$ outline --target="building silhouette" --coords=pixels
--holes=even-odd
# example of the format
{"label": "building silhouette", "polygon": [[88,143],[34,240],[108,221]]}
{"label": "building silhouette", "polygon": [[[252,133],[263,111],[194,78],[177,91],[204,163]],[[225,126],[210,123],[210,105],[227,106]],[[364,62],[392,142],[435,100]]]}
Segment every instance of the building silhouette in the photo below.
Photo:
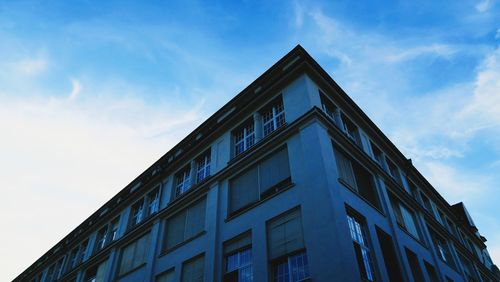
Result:
{"label": "building silhouette", "polygon": [[450,205],[412,164],[301,46],[297,46],[146,170],[17,277],[14,281],[268,281],[384,281],[399,282],[500,281],[498,269],[491,260],[485,245],[486,240],[478,231],[463,203]]}

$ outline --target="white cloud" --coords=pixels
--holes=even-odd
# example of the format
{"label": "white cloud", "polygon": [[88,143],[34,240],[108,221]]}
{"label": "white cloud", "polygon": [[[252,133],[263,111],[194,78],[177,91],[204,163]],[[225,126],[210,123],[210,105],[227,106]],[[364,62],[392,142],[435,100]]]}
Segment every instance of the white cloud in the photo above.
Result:
{"label": "white cloud", "polygon": [[490,193],[490,187],[492,187],[493,180],[486,176],[476,172],[470,171],[463,171],[447,164],[437,161],[426,160],[417,164],[422,173],[444,197],[446,199],[452,204],[457,202],[464,201],[470,204],[482,199]]}
{"label": "white cloud", "polygon": [[[0,242],[24,242],[21,244],[2,244],[0,252],[9,256],[0,260],[3,274],[12,279],[50,248],[107,200],[115,194],[201,122],[204,117],[200,109],[201,105],[185,105],[181,102],[158,101],[155,105],[146,102],[136,96],[126,95],[118,91],[105,97],[99,97],[93,93],[87,93],[79,99],[30,97],[18,98],[14,95],[0,96],[0,126],[2,133],[0,140],[0,173],[2,196],[0,200],[0,221],[8,226],[0,234]],[[75,97],[85,91],[78,80],[72,80],[72,93],[69,97]]]}
{"label": "white cloud", "polygon": [[68,100],[72,100],[76,99],[78,95],[79,95],[82,89],[82,86],[80,82],[76,79],[71,79],[72,89],[70,94],[68,98]]}
{"label": "white cloud", "polygon": [[480,2],[475,5],[475,8],[478,12],[483,13],[487,11],[491,8],[493,1],[491,0],[481,0]]}
{"label": "white cloud", "polygon": [[388,62],[398,62],[410,60],[418,57],[424,55],[435,55],[441,57],[448,58],[456,52],[451,46],[444,44],[440,44],[432,43],[434,44],[419,46],[400,51],[399,53],[387,55],[385,58]]}

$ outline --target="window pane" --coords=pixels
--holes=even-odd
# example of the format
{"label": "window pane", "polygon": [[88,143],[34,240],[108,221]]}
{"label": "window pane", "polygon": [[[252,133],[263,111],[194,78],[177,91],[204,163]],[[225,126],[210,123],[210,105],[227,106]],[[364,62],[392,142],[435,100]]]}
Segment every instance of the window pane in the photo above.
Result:
{"label": "window pane", "polygon": [[146,262],[147,256],[147,251],[149,246],[149,242],[150,234],[148,233],[135,241],[126,246],[122,251],[122,255],[120,263],[119,274],[120,275],[124,274],[129,271],[137,267]]}
{"label": "window pane", "polygon": [[261,194],[287,178],[290,177],[290,173],[288,155],[287,148],[284,148],[267,159],[263,161],[260,165],[259,171]]}
{"label": "window pane", "polygon": [[259,197],[258,186],[258,179],[257,166],[254,166],[247,171],[240,175],[230,181],[230,188],[229,192],[230,196],[230,205],[229,203],[230,212],[236,211],[254,202],[258,201]]}
{"label": "window pane", "polygon": [[184,236],[186,217],[186,210],[175,215],[167,220],[166,241],[165,245],[166,249],[169,249],[184,241]]}
{"label": "window pane", "polygon": [[156,278],[156,282],[174,282],[174,274],[175,274],[174,270],[171,270],[167,272],[160,275]]}
{"label": "window pane", "polygon": [[269,255],[271,259],[274,259],[305,247],[304,246],[301,221],[301,214],[299,209],[297,209],[276,219],[275,219],[268,223],[268,237]]}
{"label": "window pane", "polygon": [[224,254],[229,254],[234,252],[239,249],[241,249],[246,246],[251,245],[252,241],[250,232],[248,232],[244,234],[228,241],[224,243]]}
{"label": "window pane", "polygon": [[350,160],[342,153],[336,149],[334,149],[335,156],[338,170],[338,176],[353,188],[356,188],[356,184],[354,178],[354,174],[353,169],[352,169]]}
{"label": "window pane", "polygon": [[205,214],[206,204],[205,206],[206,201],[203,200],[188,208],[184,240],[192,237],[204,230],[205,222]]}
{"label": "window pane", "polygon": [[203,282],[204,280],[204,258],[205,257],[201,256],[199,257],[183,264],[182,273],[182,282]]}

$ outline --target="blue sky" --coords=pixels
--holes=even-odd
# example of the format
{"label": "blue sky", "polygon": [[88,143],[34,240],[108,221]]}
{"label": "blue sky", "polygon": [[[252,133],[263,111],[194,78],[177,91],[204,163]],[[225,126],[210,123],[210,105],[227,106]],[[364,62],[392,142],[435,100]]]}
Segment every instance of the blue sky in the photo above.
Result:
{"label": "blue sky", "polygon": [[500,110],[500,4],[498,0],[426,1],[220,1],[207,4],[201,1],[3,1],[0,5],[0,176],[1,181],[0,218],[5,227],[0,234],[1,271],[0,280],[12,279],[148,166],[296,45],[301,44],[326,70],[445,197],[451,203],[464,201],[483,235],[489,239],[487,244],[494,260],[500,264]]}

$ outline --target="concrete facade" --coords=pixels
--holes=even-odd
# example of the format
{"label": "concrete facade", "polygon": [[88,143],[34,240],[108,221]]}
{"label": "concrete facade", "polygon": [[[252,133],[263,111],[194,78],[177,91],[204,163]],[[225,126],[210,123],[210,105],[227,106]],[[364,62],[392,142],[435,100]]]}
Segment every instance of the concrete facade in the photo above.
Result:
{"label": "concrete facade", "polygon": [[[315,61],[299,45],[289,53],[132,182],[13,281],[160,281],[160,274],[173,273],[166,281],[239,281],[227,277],[228,257],[224,251],[227,242],[247,232],[251,233],[251,243],[245,246],[251,253],[251,270],[253,281],[484,281],[499,281],[498,270],[489,257],[484,243],[486,239],[479,234],[463,205],[450,205],[439,194]],[[290,177],[236,212],[231,211],[233,180],[272,157],[282,148],[286,148]],[[271,247],[270,223],[296,209],[300,211],[301,247],[275,259],[270,259]],[[276,104],[277,98],[283,103],[285,122],[264,137],[263,124],[270,107]],[[255,143],[240,154],[235,153],[236,133],[248,119],[253,123]],[[186,211],[182,242],[171,248],[165,247],[171,224],[182,211]],[[147,196],[155,189],[159,189],[159,204],[155,211],[143,216],[138,224],[131,224],[131,220],[137,217],[133,207],[140,199],[144,199],[143,214],[152,201]],[[99,231],[116,217],[120,220],[116,238],[106,240],[102,249],[97,250]],[[146,234],[149,241],[144,248],[135,247],[129,272],[121,273],[127,247]],[[189,178],[192,186],[179,196],[175,196],[179,169],[191,167]],[[204,152],[210,152],[210,176],[197,182],[198,157]],[[348,215],[360,222],[365,244],[357,249],[348,220]],[[192,260],[203,256],[202,276],[190,280],[187,273],[182,274]],[[204,215],[195,226],[189,225],[190,209],[200,200],[204,201]],[[308,272],[294,280],[292,256],[306,253],[307,263],[299,270]],[[288,263],[289,279],[277,280],[277,264]],[[72,251],[88,239],[83,260],[73,260]],[[353,180],[347,179],[337,151],[347,158]],[[188,227],[197,230],[194,235],[186,237]],[[265,178],[266,171],[259,171],[259,181]],[[408,250],[416,255],[416,259],[408,255]]]}

